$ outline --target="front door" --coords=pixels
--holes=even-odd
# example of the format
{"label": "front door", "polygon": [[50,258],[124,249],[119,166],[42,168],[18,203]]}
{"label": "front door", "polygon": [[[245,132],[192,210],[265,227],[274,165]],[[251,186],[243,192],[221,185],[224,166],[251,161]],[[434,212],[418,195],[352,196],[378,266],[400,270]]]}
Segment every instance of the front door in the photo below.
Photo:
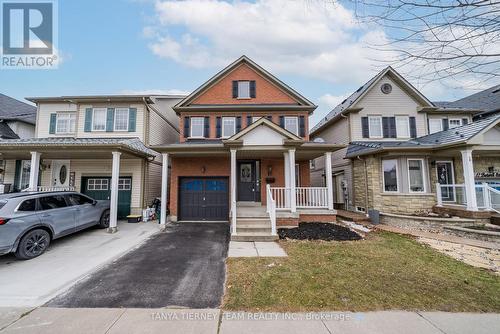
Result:
{"label": "front door", "polygon": [[[450,185],[454,184],[454,180],[453,165],[451,161],[444,161],[440,162],[436,162],[437,176],[438,183],[445,185]],[[455,201],[455,191],[453,187],[441,187],[442,201]]]}
{"label": "front door", "polygon": [[238,201],[243,201],[260,202],[260,187],[259,185],[257,165],[258,165],[257,161],[238,161],[238,168],[237,166],[238,174],[237,183],[238,191]]}
{"label": "front door", "polygon": [[52,186],[57,187],[68,187],[69,185],[69,173],[70,161],[68,160],[52,160]]}

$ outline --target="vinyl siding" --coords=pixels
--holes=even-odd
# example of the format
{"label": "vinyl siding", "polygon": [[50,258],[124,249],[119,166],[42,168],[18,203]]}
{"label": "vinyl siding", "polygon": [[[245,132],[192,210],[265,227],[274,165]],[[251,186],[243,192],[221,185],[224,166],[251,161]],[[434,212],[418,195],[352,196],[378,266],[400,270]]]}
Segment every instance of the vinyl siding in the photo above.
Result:
{"label": "vinyl siding", "polygon": [[[179,99],[156,99],[154,106],[156,110],[162,114],[162,117],[152,110],[149,113],[149,145],[158,145],[177,142],[179,139],[179,128],[178,130],[179,119],[171,107],[181,100]],[[170,123],[170,124],[163,118],[164,116]],[[172,127],[173,124],[176,128]]]}
{"label": "vinyl siding", "polygon": [[[78,108],[77,104],[62,102],[60,103],[40,103],[38,107],[36,135],[37,138],[56,137],[61,135],[49,134],[50,116],[51,113],[64,112],[77,112]],[[77,122],[76,127],[80,126],[79,125],[77,116]],[[82,128],[83,130],[83,124],[81,124]],[[63,135],[67,137],[69,135]]]}
{"label": "vinyl siding", "polygon": [[32,138],[35,136],[35,127],[34,125],[23,122],[13,121],[15,122],[7,122],[8,125],[21,139]]}
{"label": "vinyl siding", "polygon": [[12,188],[14,184],[15,170],[15,161],[17,160],[6,160],[5,162],[4,181],[3,183],[6,184],[11,184],[11,186]]}
{"label": "vinyl siding", "polygon": [[157,197],[161,197],[161,183],[162,177],[161,172],[162,166],[157,164],[152,163],[148,163],[147,168],[148,175],[146,177],[147,187],[146,185],[145,205],[150,206],[153,200]]}

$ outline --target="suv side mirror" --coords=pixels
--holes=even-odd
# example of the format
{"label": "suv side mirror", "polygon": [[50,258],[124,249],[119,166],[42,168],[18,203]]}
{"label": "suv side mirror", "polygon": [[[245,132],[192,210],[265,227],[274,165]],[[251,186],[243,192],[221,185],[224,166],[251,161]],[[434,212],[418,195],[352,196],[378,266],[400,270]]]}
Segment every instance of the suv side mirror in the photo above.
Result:
{"label": "suv side mirror", "polygon": [[95,200],[93,200],[92,205],[94,205],[95,206],[98,202]]}

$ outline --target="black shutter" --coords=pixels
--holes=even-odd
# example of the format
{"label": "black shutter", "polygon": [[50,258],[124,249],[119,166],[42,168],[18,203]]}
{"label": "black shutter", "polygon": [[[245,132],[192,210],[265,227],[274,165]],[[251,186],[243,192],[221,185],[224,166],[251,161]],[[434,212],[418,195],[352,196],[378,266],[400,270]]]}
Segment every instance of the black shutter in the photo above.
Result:
{"label": "black shutter", "polygon": [[271,122],[273,122],[272,115],[268,115],[266,118]]}
{"label": "black shutter", "polygon": [[396,122],[396,118],[394,117],[389,117],[389,137],[392,138],[397,138]]}
{"label": "black shutter", "polygon": [[382,124],[383,134],[383,138],[390,138],[390,132],[389,121],[389,117],[382,117]]}
{"label": "black shutter", "polygon": [[280,127],[285,128],[284,116],[279,116],[279,123]]}
{"label": "black shutter", "polygon": [[15,164],[14,182],[13,185],[14,191],[16,192],[21,190],[20,179],[21,176],[22,162],[21,160],[17,160],[16,159]]}
{"label": "black shutter", "polygon": [[221,137],[221,117],[217,117],[216,120],[216,137],[219,138]]}
{"label": "black shutter", "polygon": [[238,133],[241,129],[241,116],[237,116],[239,117],[236,117],[236,133]]}
{"label": "black shutter", "polygon": [[299,119],[299,133],[300,137],[305,137],[305,118],[304,116],[300,116]]}
{"label": "black shutter", "polygon": [[442,125],[443,131],[446,130],[450,129],[449,128],[449,124],[448,119],[444,118],[446,119],[442,119]]}
{"label": "black shutter", "polygon": [[252,80],[251,82],[250,80],[250,96],[251,98],[255,98],[256,96],[256,82]]}
{"label": "black shutter", "polygon": [[251,125],[252,123],[252,116],[247,116],[246,119],[246,125],[247,127]]}
{"label": "black shutter", "polygon": [[210,119],[207,115],[205,118],[204,116],[204,136],[205,138],[209,138],[210,136]]}
{"label": "black shutter", "polygon": [[467,118],[463,118],[462,121],[462,125],[467,125],[468,123],[468,119]]}
{"label": "black shutter", "polygon": [[237,98],[238,96],[238,81],[232,81],[232,96],[233,98]]}
{"label": "black shutter", "polygon": [[186,138],[190,136],[190,118],[188,117],[184,117],[184,138]]}
{"label": "black shutter", "polygon": [[369,138],[369,130],[368,117],[363,117],[361,118],[362,128],[362,137],[365,138]]}
{"label": "black shutter", "polygon": [[409,117],[410,135],[411,138],[415,138],[417,137],[416,122],[416,118],[414,117]]}

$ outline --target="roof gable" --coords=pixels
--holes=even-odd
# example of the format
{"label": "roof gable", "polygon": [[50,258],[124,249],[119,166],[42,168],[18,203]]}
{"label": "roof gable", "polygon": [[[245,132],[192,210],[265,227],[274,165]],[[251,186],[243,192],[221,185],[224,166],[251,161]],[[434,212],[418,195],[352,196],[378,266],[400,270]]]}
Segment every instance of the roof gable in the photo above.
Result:
{"label": "roof gable", "polygon": [[[291,140],[302,141],[302,139],[294,134],[282,128],[264,117],[263,117],[258,120],[247,127],[226,140],[224,142],[229,142],[239,140],[241,140],[250,133],[255,132],[260,128],[265,127],[271,130],[274,134],[278,134],[283,140]],[[268,142],[269,137],[265,136],[263,138],[267,145],[273,145]],[[275,137],[270,131],[266,131],[267,134]]]}
{"label": "roof gable", "polygon": [[31,124],[35,124],[36,114],[37,108],[33,106],[10,97],[0,93],[0,119],[7,120],[17,120],[25,122]]}

